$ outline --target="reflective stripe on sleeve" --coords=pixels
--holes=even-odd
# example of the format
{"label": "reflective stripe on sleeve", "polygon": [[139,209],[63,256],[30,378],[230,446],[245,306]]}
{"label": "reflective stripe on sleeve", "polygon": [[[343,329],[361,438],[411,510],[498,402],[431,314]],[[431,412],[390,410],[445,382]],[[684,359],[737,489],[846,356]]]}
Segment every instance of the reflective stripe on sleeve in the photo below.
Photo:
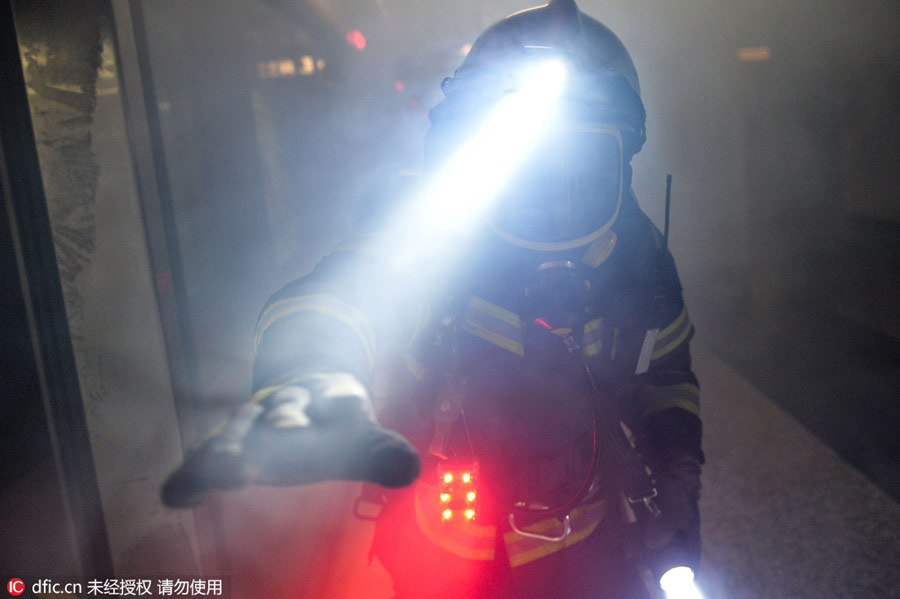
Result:
{"label": "reflective stripe on sleeve", "polygon": [[675,385],[661,386],[654,386],[648,385],[643,388],[644,400],[644,405],[641,416],[649,416],[663,411],[670,408],[681,408],[699,417],[700,413],[699,400],[699,387],[692,383],[680,383]]}
{"label": "reflective stripe on sleeve", "polygon": [[366,355],[370,370],[374,367],[376,346],[375,341],[375,335],[364,313],[355,307],[332,295],[323,293],[293,297],[277,301],[265,309],[258,322],[254,342],[254,354],[258,349],[264,334],[277,321],[287,316],[301,312],[308,311],[316,312],[332,317],[348,327],[359,338]]}
{"label": "reflective stripe on sleeve", "polygon": [[669,354],[679,347],[688,337],[693,327],[687,313],[686,307],[684,307],[678,317],[668,326],[661,330],[657,338],[652,358],[652,360],[657,360]]}

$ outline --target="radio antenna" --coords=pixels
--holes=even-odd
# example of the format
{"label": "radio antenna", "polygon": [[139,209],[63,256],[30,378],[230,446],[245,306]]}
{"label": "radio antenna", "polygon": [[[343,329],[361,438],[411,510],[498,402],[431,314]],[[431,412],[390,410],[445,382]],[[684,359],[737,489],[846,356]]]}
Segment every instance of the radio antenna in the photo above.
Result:
{"label": "radio antenna", "polygon": [[666,182],[665,214],[663,249],[667,250],[669,232],[670,210],[672,175],[667,173]]}

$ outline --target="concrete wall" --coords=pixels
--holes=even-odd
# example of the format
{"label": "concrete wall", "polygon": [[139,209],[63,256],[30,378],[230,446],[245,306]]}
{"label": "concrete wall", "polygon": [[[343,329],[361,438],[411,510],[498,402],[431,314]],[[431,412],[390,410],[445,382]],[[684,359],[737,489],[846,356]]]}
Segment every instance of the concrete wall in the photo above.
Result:
{"label": "concrete wall", "polygon": [[189,512],[164,511],[157,496],[164,477],[183,457],[141,212],[132,172],[110,30],[97,4],[69,5],[46,2],[19,13],[23,63],[57,257],[105,518],[116,573],[138,575],[157,572],[190,574],[198,570],[193,518]]}

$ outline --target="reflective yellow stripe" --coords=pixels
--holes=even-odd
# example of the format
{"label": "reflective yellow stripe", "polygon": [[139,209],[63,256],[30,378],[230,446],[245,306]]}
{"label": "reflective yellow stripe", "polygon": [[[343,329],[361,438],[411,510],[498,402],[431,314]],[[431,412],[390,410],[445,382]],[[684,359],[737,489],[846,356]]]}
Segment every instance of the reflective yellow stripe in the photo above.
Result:
{"label": "reflective yellow stripe", "polygon": [[470,296],[468,303],[469,306],[477,310],[484,312],[492,317],[505,322],[515,327],[521,328],[521,318],[515,313],[495,305],[475,296]]}
{"label": "reflective yellow stripe", "polygon": [[509,556],[511,566],[516,567],[530,562],[554,553],[572,545],[584,539],[592,533],[602,519],[602,517],[592,522],[589,526],[577,532],[572,532],[562,543],[556,543],[548,542],[528,551]]}
{"label": "reflective yellow stripe", "polygon": [[669,335],[673,333],[684,321],[687,317],[686,307],[683,307],[682,311],[676,319],[659,333],[659,339],[665,339]]}
{"label": "reflective yellow stripe", "polygon": [[662,400],[653,404],[652,406],[645,410],[642,416],[649,416],[666,410],[672,408],[680,408],[693,414],[699,417],[700,415],[700,410],[699,405],[689,400],[677,398],[672,398],[667,400]]}
{"label": "reflective yellow stripe", "polygon": [[583,351],[585,355],[589,356],[599,354],[602,350],[603,346],[602,335],[603,319],[594,319],[585,324],[583,342],[584,347]]}
{"label": "reflective yellow stripe", "polygon": [[603,319],[594,319],[585,324],[584,329],[584,333],[587,334],[601,328],[603,324]]}
{"label": "reflective yellow stripe", "polygon": [[468,301],[468,309],[465,315],[462,325],[463,330],[499,347],[507,350],[520,356],[524,356],[524,348],[522,340],[522,325],[521,318],[515,313],[477,297],[471,296]]}
{"label": "reflective yellow stripe", "polygon": [[[542,533],[550,531],[559,530],[563,529],[563,521],[556,517],[551,517],[537,522],[524,527],[525,532]],[[604,500],[579,506],[574,509],[569,513],[570,521],[574,521],[604,505]],[[504,532],[504,542],[509,546],[521,541],[530,539],[513,531]]]}
{"label": "reflective yellow stripe", "polygon": [[666,345],[654,351],[652,358],[654,360],[658,359],[670,353],[683,343],[690,333],[692,329],[691,325],[685,327],[678,337]]}
{"label": "reflective yellow stripe", "polygon": [[670,408],[677,407],[699,416],[699,387],[692,383],[680,383],[675,385],[661,386],[645,386],[643,392],[646,400],[642,415],[646,416],[661,412]]}
{"label": "reflective yellow stripe", "polygon": [[669,396],[676,392],[683,392],[689,394],[694,397],[699,397],[699,386],[693,383],[687,382],[670,385],[648,385],[644,387],[645,393],[653,397]]}
{"label": "reflective yellow stripe", "polygon": [[297,384],[294,381],[282,384],[262,388],[253,393],[251,399],[251,403],[258,403],[282,389],[293,384]]}
{"label": "reflective yellow stripe", "polygon": [[266,330],[281,318],[303,311],[312,311],[327,315],[336,319],[351,329],[360,340],[367,357],[370,369],[374,368],[375,354],[375,336],[366,317],[360,310],[336,297],[329,294],[321,293],[289,298],[275,302],[264,311],[258,322],[254,343],[254,351],[258,350],[259,345]]}
{"label": "reflective yellow stripe", "polygon": [[[594,503],[581,506],[570,513],[571,533],[563,542],[551,542],[528,538],[511,531],[504,534],[504,539],[512,568],[516,567],[551,554],[575,544],[589,536],[603,519],[606,512],[606,504],[603,500]],[[524,528],[527,532],[546,533],[551,533],[562,530],[563,522],[560,518],[550,518]]]}
{"label": "reflective yellow stripe", "polygon": [[508,338],[487,329],[483,326],[467,322],[463,322],[462,329],[486,341],[516,354],[520,356],[524,356],[524,348],[521,342]]}
{"label": "reflective yellow stripe", "polygon": [[584,347],[584,354],[588,356],[599,354],[602,350],[603,347],[602,340],[593,343],[588,345]]}
{"label": "reflective yellow stripe", "polygon": [[651,359],[657,360],[672,352],[686,340],[693,328],[686,310],[684,307],[678,317],[669,325],[661,331],[657,339],[655,349]]}

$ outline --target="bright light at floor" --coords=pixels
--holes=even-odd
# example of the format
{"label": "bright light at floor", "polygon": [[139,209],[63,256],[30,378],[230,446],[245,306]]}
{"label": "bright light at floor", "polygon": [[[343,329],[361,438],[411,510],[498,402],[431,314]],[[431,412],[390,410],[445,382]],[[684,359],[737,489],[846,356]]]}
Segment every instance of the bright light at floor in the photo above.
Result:
{"label": "bright light at floor", "polygon": [[702,594],[694,583],[694,574],[693,569],[683,566],[670,569],[660,577],[660,585],[665,592],[667,599],[704,599]]}

